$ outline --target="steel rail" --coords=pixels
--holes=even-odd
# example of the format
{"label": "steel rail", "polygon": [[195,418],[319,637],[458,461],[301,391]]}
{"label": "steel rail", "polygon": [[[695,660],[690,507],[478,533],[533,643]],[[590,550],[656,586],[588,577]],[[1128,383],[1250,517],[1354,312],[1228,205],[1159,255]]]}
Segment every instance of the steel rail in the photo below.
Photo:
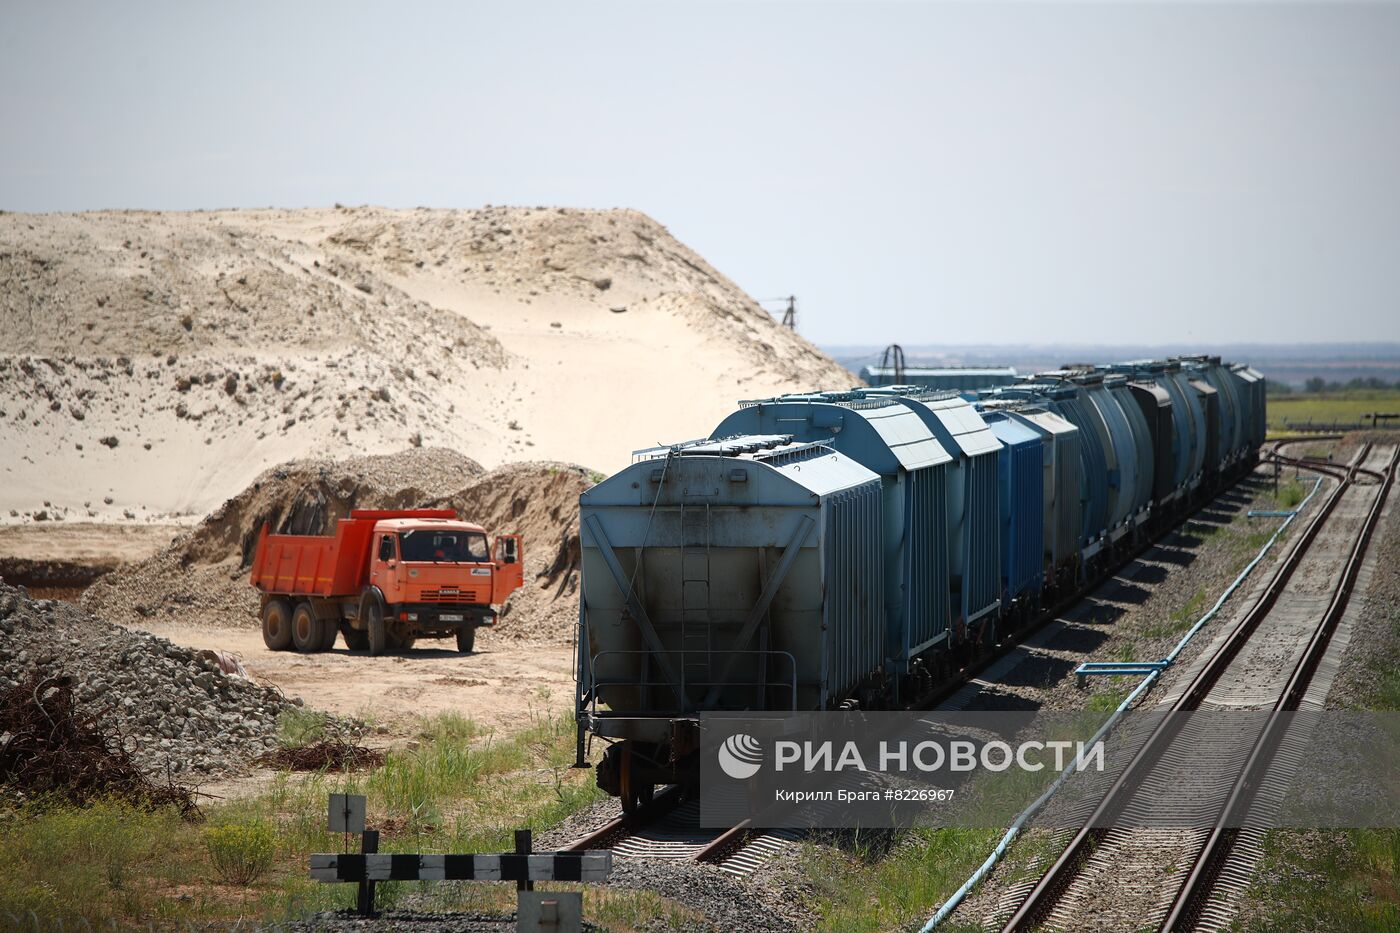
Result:
{"label": "steel rail", "polygon": [[1243,814],[1257,791],[1264,774],[1273,757],[1273,738],[1281,730],[1284,718],[1278,714],[1296,710],[1329,646],[1333,635],[1349,604],[1353,589],[1393,482],[1400,450],[1397,446],[1385,471],[1385,479],[1373,502],[1361,531],[1355,541],[1342,576],[1325,613],[1291,675],[1284,691],[1276,702],[1269,722],[1254,744],[1246,763],[1237,778],[1217,821],[1177,894],[1162,929],[1168,931],[1188,930],[1195,924],[1238,835],[1238,828],[1231,827],[1235,817]]}
{"label": "steel rail", "polygon": [[[685,801],[681,785],[671,785],[658,792],[652,802],[630,814],[623,814],[566,846],[562,851],[581,851],[597,849],[614,849],[643,830],[659,822]],[[697,862],[720,863],[745,847],[751,830],[751,821],[747,819],[707,840],[703,838],[711,832],[697,828],[696,852],[687,856],[687,860]]]}
{"label": "steel rail", "polygon": [[[1276,453],[1270,453],[1263,462],[1278,462],[1285,465],[1328,474],[1340,479],[1347,471],[1347,466],[1330,461],[1309,457],[1295,458]],[[1385,472],[1358,467],[1355,472],[1372,478],[1379,482],[1384,482]]]}
{"label": "steel rail", "polygon": [[617,837],[630,833],[655,821],[676,808],[683,801],[680,785],[670,785],[657,793],[651,802],[631,813],[624,813],[565,847],[560,851],[580,851],[609,847],[609,843]]}
{"label": "steel rail", "polygon": [[[1096,824],[1148,774],[1167,744],[1179,731],[1181,717],[1168,715],[1162,718],[1061,854],[1038,882],[1003,928],[1004,933],[1029,929],[1048,914],[1105,833]],[[1195,710],[1271,610],[1322,528],[1352,484],[1354,473],[1369,454],[1372,444],[1366,443],[1349,464],[1347,476],[1338,484],[1275,573],[1266,589],[1172,706],[1173,713]]]}
{"label": "steel rail", "polygon": [[732,852],[741,846],[751,827],[751,821],[746,819],[725,831],[709,843],[694,856],[694,860],[698,862],[720,862]]}

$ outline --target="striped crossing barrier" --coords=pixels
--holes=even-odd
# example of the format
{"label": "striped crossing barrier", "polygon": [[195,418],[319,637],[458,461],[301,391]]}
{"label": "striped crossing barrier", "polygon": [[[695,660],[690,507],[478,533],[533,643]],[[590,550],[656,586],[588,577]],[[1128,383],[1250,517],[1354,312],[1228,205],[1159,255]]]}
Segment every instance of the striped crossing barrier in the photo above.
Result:
{"label": "striped crossing barrier", "polygon": [[326,883],[401,880],[439,881],[561,881],[598,883],[606,880],[612,869],[612,851],[594,851],[520,854],[371,854],[349,853],[314,854],[310,856],[310,878]]}
{"label": "striped crossing barrier", "polygon": [[[538,881],[600,883],[606,881],[612,869],[612,851],[600,850],[535,853],[532,849],[532,833],[529,829],[515,831],[516,852],[495,854],[423,854],[378,852],[379,832],[365,827],[366,800],[363,795],[333,794],[329,796],[327,829],[345,834],[347,852],[310,854],[310,878],[323,883],[358,883],[357,910],[361,916],[374,916],[375,885],[385,881],[483,881],[516,882],[518,891],[517,929],[528,932],[549,930],[553,933],[571,933],[582,930],[582,895],[578,892],[534,893],[533,884]],[[351,835],[360,835],[361,852],[348,852]]]}

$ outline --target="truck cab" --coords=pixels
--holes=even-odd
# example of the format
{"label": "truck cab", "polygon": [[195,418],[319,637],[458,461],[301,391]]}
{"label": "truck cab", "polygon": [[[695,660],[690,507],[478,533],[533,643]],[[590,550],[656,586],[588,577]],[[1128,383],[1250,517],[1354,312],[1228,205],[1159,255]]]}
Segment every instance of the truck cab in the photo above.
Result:
{"label": "truck cab", "polygon": [[523,582],[519,535],[502,535],[490,546],[485,528],[465,521],[435,518],[396,518],[377,521],[372,535],[368,585],[381,595],[389,641],[399,648],[410,646],[417,637],[457,635],[462,650],[472,650],[475,628],[495,625],[497,607]]}
{"label": "truck cab", "polygon": [[380,589],[387,604],[404,606],[465,603],[487,606],[500,603],[523,582],[518,535],[499,536],[493,550],[483,527],[471,523],[444,519],[391,519],[375,523],[369,582]]}

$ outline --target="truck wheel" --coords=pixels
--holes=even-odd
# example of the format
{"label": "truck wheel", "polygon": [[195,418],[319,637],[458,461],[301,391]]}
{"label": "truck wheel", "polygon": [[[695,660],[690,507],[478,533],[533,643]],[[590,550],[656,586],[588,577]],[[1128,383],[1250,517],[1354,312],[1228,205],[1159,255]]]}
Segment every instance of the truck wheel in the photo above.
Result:
{"label": "truck wheel", "polygon": [[384,654],[388,646],[388,635],[384,615],[384,608],[378,599],[369,599],[365,610],[366,632],[366,639],[368,651],[371,656],[378,656]]}
{"label": "truck wheel", "polygon": [[471,626],[465,626],[458,630],[456,636],[457,648],[460,653],[469,654],[474,651],[475,633],[475,628]]}
{"label": "truck wheel", "polygon": [[292,616],[292,642],[298,652],[307,653],[318,651],[323,640],[323,627],[309,603],[303,602],[296,606]]}
{"label": "truck wheel", "polygon": [[395,626],[388,631],[388,646],[390,650],[397,652],[405,652],[411,649],[416,641],[416,636],[409,633],[399,626]]}
{"label": "truck wheel", "polygon": [[366,631],[354,629],[348,622],[342,621],[339,626],[341,634],[346,644],[347,648],[353,651],[363,651],[367,649],[369,644],[368,635]]}
{"label": "truck wheel", "polygon": [[323,637],[318,650],[322,652],[326,652],[333,649],[337,640],[338,628],[336,621],[329,619],[321,620]]}
{"label": "truck wheel", "polygon": [[262,627],[264,642],[268,649],[278,651],[290,649],[292,642],[291,607],[285,599],[271,599],[264,606],[262,612]]}

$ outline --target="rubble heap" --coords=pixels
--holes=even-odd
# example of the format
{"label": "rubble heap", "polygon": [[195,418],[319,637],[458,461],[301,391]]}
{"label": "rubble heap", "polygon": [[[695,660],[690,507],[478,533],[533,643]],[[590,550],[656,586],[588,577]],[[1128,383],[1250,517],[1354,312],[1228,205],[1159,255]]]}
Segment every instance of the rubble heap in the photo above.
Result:
{"label": "rubble heap", "polygon": [[275,690],[221,670],[217,660],[157,637],[106,622],[66,602],[31,599],[25,590],[0,583],[0,692],[9,692],[36,675],[70,682],[77,713],[91,717],[118,736],[121,747],[144,774],[189,782],[204,776],[244,770],[252,759],[276,746],[279,714],[302,701],[287,699]]}

